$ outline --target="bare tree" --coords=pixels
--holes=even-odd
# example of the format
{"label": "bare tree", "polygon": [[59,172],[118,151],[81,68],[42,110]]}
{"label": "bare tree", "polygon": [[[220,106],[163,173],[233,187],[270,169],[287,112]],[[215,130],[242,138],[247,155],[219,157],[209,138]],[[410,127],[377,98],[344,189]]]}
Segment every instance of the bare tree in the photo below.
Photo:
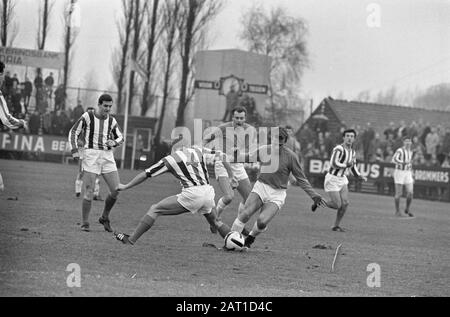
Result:
{"label": "bare tree", "polygon": [[118,92],[117,105],[117,113],[123,113],[123,94],[126,86],[127,66],[127,60],[130,47],[131,35],[133,26],[134,8],[134,1],[122,0],[122,6],[121,17],[117,23],[117,27],[119,34],[119,47],[115,51],[114,55],[113,72]]}
{"label": "bare tree", "polygon": [[[38,18],[37,41],[37,46],[39,50],[44,50],[48,33],[50,29],[50,21],[51,13],[55,4],[55,0],[52,1],[48,0],[41,0],[38,13]],[[37,72],[41,76],[41,68],[37,68]]]}
{"label": "bare tree", "polygon": [[12,46],[15,39],[18,33],[18,24],[14,20],[14,9],[16,4],[16,0],[1,0],[0,5],[1,18],[0,29],[0,38],[2,46]]}
{"label": "bare tree", "polygon": [[160,144],[161,133],[170,92],[170,82],[172,75],[175,47],[178,35],[177,28],[178,23],[179,23],[181,7],[183,0],[166,0],[163,11],[163,27],[164,31],[163,36],[163,42],[165,54],[164,76],[163,83],[163,89],[162,106],[157,129],[155,136],[155,143],[158,147]]}
{"label": "bare tree", "polygon": [[159,8],[159,0],[153,0],[152,5],[147,7],[147,28],[150,30],[147,32],[146,51],[147,49],[146,60],[146,65],[145,69],[147,74],[147,79],[144,85],[143,96],[140,115],[144,117],[152,102],[153,104],[153,99],[151,94],[153,81],[152,80],[154,68],[154,59],[153,59],[162,30],[162,28],[158,26],[160,21]]}
{"label": "bare tree", "polygon": [[240,37],[246,44],[248,49],[252,52],[269,56],[272,60],[270,79],[270,87],[271,105],[272,119],[276,125],[283,119],[284,110],[295,108],[299,101],[298,92],[301,77],[305,68],[309,65],[308,53],[306,47],[306,42],[307,26],[303,19],[291,16],[281,7],[273,8],[267,14],[261,5],[256,4],[247,11],[242,17],[242,21],[243,29]]}
{"label": "bare tree", "polygon": [[64,102],[61,106],[61,110],[65,110],[65,101],[67,94],[67,89],[69,77],[70,70],[70,66],[72,63],[72,54],[74,44],[79,31],[78,27],[72,26],[73,20],[72,20],[75,7],[77,0],[70,0],[69,10],[65,9],[64,14],[66,23],[64,35],[64,45],[65,59],[64,63],[63,84],[63,88]]}
{"label": "bare tree", "polygon": [[182,2],[181,17],[180,22],[178,26],[180,35],[179,38],[181,61],[181,79],[179,95],[179,102],[177,112],[176,126],[184,126],[184,113],[187,106],[192,95],[192,66],[192,59],[195,51],[198,50],[199,46],[203,41],[205,34],[205,29],[210,21],[218,14],[223,6],[223,2],[218,0],[188,0]]}
{"label": "bare tree", "polygon": [[436,85],[430,87],[423,93],[418,96],[414,99],[413,104],[415,107],[419,107],[438,110],[450,111],[450,83],[444,83]]}
{"label": "bare tree", "polygon": [[[143,38],[142,37],[143,30],[142,27],[148,2],[144,0],[143,5],[140,0],[134,0],[135,4],[134,3],[133,24],[133,38],[131,52],[131,59],[139,63],[139,59],[138,56]],[[130,94],[127,96],[129,104],[133,106],[133,98],[137,95],[135,87],[138,84],[135,80],[135,71],[131,71],[130,75],[129,84],[129,90]],[[130,114],[132,110],[130,105],[130,107],[127,112]]]}

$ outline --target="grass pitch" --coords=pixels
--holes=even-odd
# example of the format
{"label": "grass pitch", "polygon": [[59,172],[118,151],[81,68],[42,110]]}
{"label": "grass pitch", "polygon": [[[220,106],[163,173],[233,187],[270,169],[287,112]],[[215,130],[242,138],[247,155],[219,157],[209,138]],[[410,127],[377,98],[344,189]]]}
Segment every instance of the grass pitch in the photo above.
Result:
{"label": "grass pitch", "polygon": [[[348,231],[344,233],[330,231],[336,212],[326,209],[318,209],[314,214],[310,210],[311,201],[299,187],[290,187],[284,207],[271,223],[267,231],[258,237],[252,249],[244,253],[226,252],[202,246],[206,242],[222,247],[222,238],[211,233],[204,217],[188,214],[172,217],[160,217],[153,228],[132,247],[122,245],[97,222],[104,204],[94,200],[90,218],[91,232],[83,232],[79,230],[81,199],[74,196],[74,183],[77,167],[73,165],[20,161],[0,160],[0,168],[6,187],[0,196],[0,296],[341,296],[450,296],[450,204],[430,201],[414,200],[411,211],[417,216],[413,220],[397,220],[393,215],[394,202],[392,197],[350,193],[350,205],[342,224]],[[177,194],[181,187],[171,175],[162,175],[120,195],[111,215],[112,227],[130,234],[152,204],[169,195]],[[81,287],[68,287],[67,280],[70,274],[66,269],[70,263],[78,263],[81,269]],[[374,262],[380,266],[380,287],[369,287],[367,281],[371,272],[367,267]],[[224,222],[231,224],[235,217],[238,203],[236,199],[223,215]],[[121,182],[127,182],[138,173],[134,171],[120,171]],[[338,244],[342,244],[332,273],[331,267]],[[106,197],[106,186],[102,180],[101,196]],[[213,181],[218,200],[220,193],[217,183]]]}

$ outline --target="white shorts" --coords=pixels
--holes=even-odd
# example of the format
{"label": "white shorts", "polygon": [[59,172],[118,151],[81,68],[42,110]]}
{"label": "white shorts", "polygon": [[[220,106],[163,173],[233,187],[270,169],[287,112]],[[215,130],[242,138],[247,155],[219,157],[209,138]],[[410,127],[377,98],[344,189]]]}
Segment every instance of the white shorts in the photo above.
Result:
{"label": "white shorts", "polygon": [[394,178],[394,183],[397,184],[406,185],[413,184],[414,182],[412,175],[412,171],[406,170],[397,170],[397,168],[394,172],[393,176]]}
{"label": "white shorts", "polygon": [[177,201],[185,208],[194,214],[197,213],[202,214],[209,214],[215,206],[215,200],[214,202],[215,195],[214,188],[209,185],[205,185],[201,186],[195,186],[187,188],[183,188],[181,193],[177,195]]}
{"label": "white shorts", "polygon": [[252,192],[257,194],[261,199],[263,203],[268,203],[268,202],[276,204],[279,208],[280,209],[281,209],[285,202],[286,194],[286,190],[284,189],[275,189],[268,185],[257,180],[253,187]]}
{"label": "white shorts", "polygon": [[99,175],[101,174],[105,174],[117,171],[117,168],[113,153],[113,151],[100,150],[92,149],[84,149],[83,154],[82,165],[83,171],[85,171]]}
{"label": "white shorts", "polygon": [[[236,179],[239,181],[246,179],[248,179],[248,175],[247,174],[243,163],[230,163],[231,168]],[[229,177],[228,173],[226,169],[221,161],[216,161],[214,166],[215,170],[215,176],[217,180],[220,177]]]}
{"label": "white shorts", "polygon": [[337,176],[327,173],[325,177],[324,184],[324,188],[325,192],[340,192],[343,188],[345,186],[349,184],[348,180],[346,176]]}

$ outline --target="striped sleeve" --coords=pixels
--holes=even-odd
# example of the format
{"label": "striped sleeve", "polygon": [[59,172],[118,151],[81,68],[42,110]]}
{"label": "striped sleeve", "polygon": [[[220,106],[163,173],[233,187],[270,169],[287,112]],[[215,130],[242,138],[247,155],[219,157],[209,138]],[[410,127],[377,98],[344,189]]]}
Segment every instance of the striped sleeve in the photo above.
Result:
{"label": "striped sleeve", "polygon": [[335,147],[332,153],[331,159],[332,165],[333,166],[340,168],[346,168],[347,166],[346,164],[342,163],[339,162],[341,157],[343,153],[343,151],[342,147],[338,146],[336,147]]}
{"label": "striped sleeve", "polygon": [[392,158],[392,163],[401,164],[403,163],[403,160],[401,148],[397,149],[397,150]]}
{"label": "striped sleeve", "polygon": [[78,140],[80,135],[83,131],[85,126],[87,126],[86,121],[86,119],[87,113],[84,113],[73,126],[69,132],[69,143],[71,148],[71,152],[72,154],[78,151]]}
{"label": "striped sleeve", "polygon": [[5,100],[3,96],[0,93],[0,119],[2,123],[6,126],[11,129],[19,128],[22,125],[21,120],[15,118],[10,114]]}
{"label": "striped sleeve", "polygon": [[155,177],[160,175],[169,171],[165,163],[162,160],[160,161],[149,168],[145,170],[145,172],[148,178]]}
{"label": "striped sleeve", "polygon": [[122,133],[117,122],[114,117],[113,122],[113,126],[111,130],[112,138],[116,143],[116,146],[120,146],[124,141],[124,138]]}

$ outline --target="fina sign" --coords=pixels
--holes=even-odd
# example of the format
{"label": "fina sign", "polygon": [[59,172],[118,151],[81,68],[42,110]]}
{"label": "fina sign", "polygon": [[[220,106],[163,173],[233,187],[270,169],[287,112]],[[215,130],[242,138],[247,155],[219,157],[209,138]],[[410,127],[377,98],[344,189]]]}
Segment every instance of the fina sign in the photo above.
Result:
{"label": "fina sign", "polygon": [[41,68],[50,69],[62,69],[64,65],[64,54],[62,53],[46,51],[15,48],[9,47],[0,47],[0,60],[6,64]]}
{"label": "fina sign", "polygon": [[14,133],[0,133],[0,150],[10,151],[29,152],[39,152],[53,154],[59,154],[70,153],[70,144],[66,137],[52,136],[30,135],[26,135]]}

